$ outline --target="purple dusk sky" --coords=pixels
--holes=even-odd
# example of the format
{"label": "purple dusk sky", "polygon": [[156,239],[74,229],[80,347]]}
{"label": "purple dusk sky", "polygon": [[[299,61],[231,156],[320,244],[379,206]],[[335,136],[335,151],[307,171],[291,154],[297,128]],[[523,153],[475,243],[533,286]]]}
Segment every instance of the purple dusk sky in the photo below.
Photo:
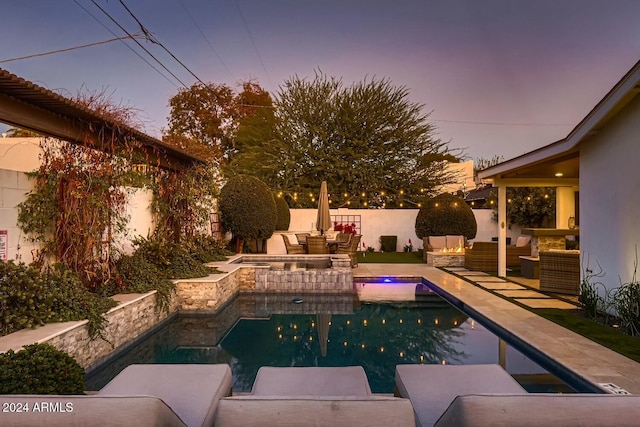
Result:
{"label": "purple dusk sky", "polygon": [[[506,160],[564,137],[640,58],[640,1],[632,0],[385,0],[160,0],[123,0],[147,29],[203,81],[235,85],[251,77],[274,95],[286,78],[312,76],[316,68],[349,84],[370,77],[390,79],[394,85],[408,87],[413,102],[421,103],[438,129],[438,136],[454,148],[465,148],[469,159],[502,155]],[[168,101],[181,85],[131,41],[127,43],[164,74],[164,78],[119,41],[37,58],[0,63],[1,68],[65,95],[75,95],[83,86],[90,90],[110,89],[114,101],[140,109],[148,134],[159,136],[169,114]],[[105,26],[118,36],[125,34],[89,0],[3,0],[0,61],[114,38]],[[196,80],[156,44],[140,42],[185,84],[190,85]],[[132,34],[140,29],[118,0],[94,0]]]}

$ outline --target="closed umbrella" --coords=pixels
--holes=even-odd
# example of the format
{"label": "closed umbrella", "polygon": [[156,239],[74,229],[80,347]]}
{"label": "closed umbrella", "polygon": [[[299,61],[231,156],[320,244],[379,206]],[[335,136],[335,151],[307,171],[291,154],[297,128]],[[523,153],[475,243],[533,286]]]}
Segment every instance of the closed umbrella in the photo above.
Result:
{"label": "closed umbrella", "polygon": [[322,181],[318,203],[318,211],[317,215],[316,228],[322,236],[328,230],[329,230],[332,225],[330,215],[328,195],[327,185],[326,181]]}
{"label": "closed umbrella", "polygon": [[317,323],[318,339],[320,346],[322,358],[327,356],[327,351],[329,331],[331,322],[331,313],[317,313]]}

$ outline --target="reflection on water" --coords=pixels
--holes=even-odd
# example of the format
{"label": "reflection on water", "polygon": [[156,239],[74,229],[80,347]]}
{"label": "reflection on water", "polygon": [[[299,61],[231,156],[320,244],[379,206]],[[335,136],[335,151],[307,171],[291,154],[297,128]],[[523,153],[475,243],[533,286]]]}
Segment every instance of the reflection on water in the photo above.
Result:
{"label": "reflection on water", "polygon": [[[512,348],[502,345],[495,335],[433,293],[419,293],[410,301],[394,301],[383,304],[363,302],[350,296],[305,295],[303,304],[293,304],[290,295],[242,295],[216,316],[179,316],[108,366],[91,373],[87,379],[87,390],[98,390],[126,366],[133,363],[229,363],[233,373],[233,391],[249,392],[260,366],[337,366],[360,365],[365,369],[373,392],[392,393],[396,364],[471,364],[502,363],[510,373],[525,379],[550,376],[542,368]],[[546,380],[536,391],[549,391]]]}

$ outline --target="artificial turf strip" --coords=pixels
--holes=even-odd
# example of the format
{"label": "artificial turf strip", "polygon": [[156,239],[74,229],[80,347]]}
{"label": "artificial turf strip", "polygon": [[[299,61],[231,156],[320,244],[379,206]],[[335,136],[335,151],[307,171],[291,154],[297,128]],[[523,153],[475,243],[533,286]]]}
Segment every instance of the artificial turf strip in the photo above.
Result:
{"label": "artificial turf strip", "polygon": [[417,252],[365,252],[367,253],[358,252],[357,257],[359,263],[398,263],[402,264],[419,263],[424,263],[422,256],[422,250]]}
{"label": "artificial turf strip", "polygon": [[640,338],[627,335],[612,328],[581,316],[568,310],[552,309],[533,309],[532,311],[541,316],[549,320],[604,346],[640,363]]}

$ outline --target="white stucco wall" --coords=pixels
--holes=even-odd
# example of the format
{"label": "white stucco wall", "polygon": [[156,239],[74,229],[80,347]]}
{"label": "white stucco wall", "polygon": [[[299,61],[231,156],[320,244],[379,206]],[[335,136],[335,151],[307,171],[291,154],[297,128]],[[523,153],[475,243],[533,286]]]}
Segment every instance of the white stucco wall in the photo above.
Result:
{"label": "white stucco wall", "polygon": [[18,138],[4,137],[0,139],[0,169],[27,172],[37,169],[40,165],[39,155],[41,151],[39,146],[41,138],[37,137],[23,138]]}
{"label": "white stucco wall", "polygon": [[580,243],[583,272],[587,264],[592,269],[597,270],[599,263],[606,275],[601,281],[609,288],[619,287],[620,280],[626,282],[632,279],[637,247],[640,243],[640,191],[638,191],[638,165],[640,165],[640,99],[637,97],[630,103],[596,135],[580,145]]}

